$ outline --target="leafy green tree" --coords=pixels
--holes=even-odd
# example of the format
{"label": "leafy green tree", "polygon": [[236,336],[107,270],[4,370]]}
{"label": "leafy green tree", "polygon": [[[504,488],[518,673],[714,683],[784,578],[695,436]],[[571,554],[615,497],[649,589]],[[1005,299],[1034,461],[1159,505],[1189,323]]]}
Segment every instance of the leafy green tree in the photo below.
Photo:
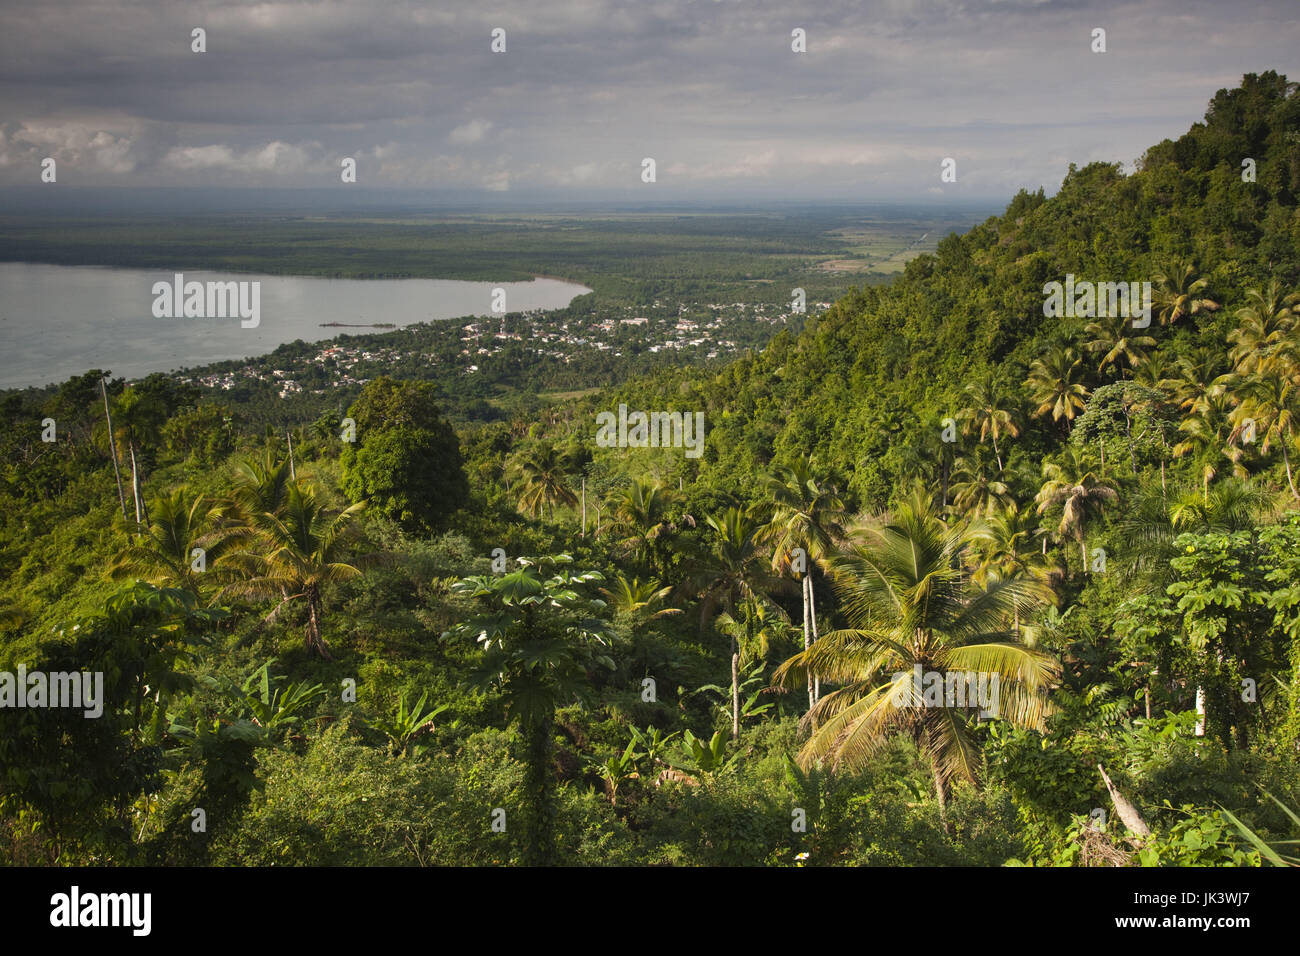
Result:
{"label": "leafy green tree", "polygon": [[605,580],[597,571],[571,572],[572,557],[566,554],[521,560],[523,567],[507,574],[464,578],[453,584],[452,593],[475,601],[480,613],[444,634],[444,638],[474,639],[481,650],[470,684],[479,690],[496,690],[503,698],[508,718],[518,721],[525,744],[526,843],[525,862],[529,865],[552,865],[555,861],[555,816],[553,775],[551,771],[552,733],[556,708],[585,698],[590,690],[589,672],[597,667],[613,671],[614,663],[603,651],[610,643],[604,602],[583,595],[585,586]]}
{"label": "leafy green tree", "polygon": [[975,543],[965,524],[945,525],[932,500],[917,495],[882,524],[861,523],[851,531],[849,547],[828,561],[833,584],[841,594],[849,627],[826,633],[818,643],[782,664],[774,678],[784,682],[811,669],[842,687],[823,698],[804,719],[812,733],[798,755],[804,769],[826,760],[833,767],[860,767],[896,734],[908,734],[931,761],[935,794],[942,808],[955,778],[977,779],[979,748],[971,734],[979,703],[967,700],[968,706],[926,706],[913,695],[914,668],[942,674],[969,671],[998,675],[996,714],[1014,725],[1041,728],[1049,709],[1046,691],[1060,669],[1049,656],[1020,644],[1005,629],[1006,619],[1045,603],[1046,588],[1026,578],[1001,578],[976,586],[963,568]]}
{"label": "leafy green tree", "polygon": [[245,597],[281,599],[266,620],[274,619],[290,602],[302,600],[307,606],[306,647],[331,660],[323,625],[327,591],[331,586],[360,576],[360,568],[340,560],[353,538],[354,520],[365,506],[359,502],[336,514],[325,507],[312,489],[290,483],[282,515],[266,512],[252,516],[256,539],[226,555],[223,562],[241,576],[224,587],[221,593]]}
{"label": "leafy green tree", "polygon": [[435,398],[437,389],[429,382],[397,382],[383,376],[368,384],[349,411],[357,426],[357,442],[347,444],[341,455],[343,475],[341,487],[353,502],[368,501],[377,512],[402,524],[409,532],[428,533],[442,528],[450,515],[466,503],[469,491],[458,439],[452,425],[443,419]]}

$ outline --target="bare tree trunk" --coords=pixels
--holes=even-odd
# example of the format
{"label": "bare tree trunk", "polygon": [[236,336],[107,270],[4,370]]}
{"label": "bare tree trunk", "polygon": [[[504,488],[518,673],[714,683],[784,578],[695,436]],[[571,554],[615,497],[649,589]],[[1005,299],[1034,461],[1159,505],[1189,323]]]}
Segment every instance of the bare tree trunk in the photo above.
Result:
{"label": "bare tree trunk", "polygon": [[296,482],[296,472],[292,440],[291,429],[287,429],[286,434],[291,475],[291,480]]}
{"label": "bare tree trunk", "polygon": [[739,645],[734,635],[731,642],[732,646],[731,671],[732,679],[732,701],[733,709],[732,736],[733,740],[738,739],[739,733]]}
{"label": "bare tree trunk", "polygon": [[1286,445],[1286,437],[1285,435],[1283,441],[1279,442],[1281,446],[1285,464],[1288,483],[1293,497],[1300,499],[1300,493],[1297,492],[1292,476],[1292,472]]}
{"label": "bare tree trunk", "polygon": [[[816,643],[819,638],[815,604],[815,592],[810,568],[808,576],[809,614],[812,630],[812,642]],[[813,682],[814,703],[820,700],[820,679],[818,675],[814,675]]]}
{"label": "bare tree trunk", "polygon": [[[802,580],[803,644],[805,652],[809,649],[811,642],[811,621],[809,603],[808,576],[806,571]],[[813,686],[813,680],[810,668],[807,674],[807,690],[810,710],[816,701]]]}
{"label": "bare tree trunk", "polygon": [[585,486],[585,476],[583,476],[581,486],[581,507],[582,517],[581,521],[582,529],[582,535],[585,539],[586,533],[587,520]]}
{"label": "bare tree trunk", "polygon": [[142,530],[142,515],[140,486],[136,459],[133,441],[129,441],[128,446],[132,471],[132,483],[134,502],[135,518],[138,530]]}
{"label": "bare tree trunk", "polygon": [[121,510],[124,521],[128,520],[124,491],[117,452],[115,436],[111,415],[111,411],[104,381],[101,376],[100,382],[108,429],[108,439]]}
{"label": "bare tree trunk", "polygon": [[946,813],[947,793],[947,784],[942,775],[938,762],[935,759],[932,763],[933,778],[941,825],[945,833],[951,833]]}

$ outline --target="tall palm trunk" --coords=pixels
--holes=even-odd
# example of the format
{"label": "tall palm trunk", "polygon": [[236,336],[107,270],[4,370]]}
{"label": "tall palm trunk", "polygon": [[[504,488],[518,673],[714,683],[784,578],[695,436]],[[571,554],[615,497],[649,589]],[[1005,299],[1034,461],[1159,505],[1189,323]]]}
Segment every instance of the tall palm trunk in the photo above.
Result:
{"label": "tall palm trunk", "polygon": [[739,733],[739,646],[734,634],[731,640],[732,655],[731,659],[732,699],[732,740],[738,739]]}
{"label": "tall palm trunk", "polygon": [[1283,439],[1280,443],[1284,459],[1288,483],[1293,497],[1300,499],[1300,493],[1297,493],[1296,487],[1293,480],[1292,471],[1289,459],[1286,440],[1287,436],[1283,435]]}
{"label": "tall palm trunk", "polygon": [[108,430],[108,439],[118,495],[122,514],[124,521],[128,520],[128,516],[116,444],[116,440],[106,388],[103,378],[101,377],[100,382],[105,411]]}
{"label": "tall palm trunk", "polygon": [[[803,646],[806,653],[811,643],[811,625],[809,585],[809,575],[805,572],[802,582],[803,626]],[[813,677],[810,669],[807,678],[807,688],[810,710],[816,701],[813,685]]]}
{"label": "tall palm trunk", "polygon": [[313,586],[308,593],[308,639],[309,647],[316,650],[325,660],[333,660],[323,636],[322,629],[323,608],[319,591]]}
{"label": "tall palm trunk", "polygon": [[128,445],[132,474],[132,486],[134,502],[135,518],[138,532],[142,531],[143,527],[142,518],[142,503],[138,469],[133,441],[129,440]]}
{"label": "tall palm trunk", "polygon": [[[812,642],[816,643],[819,637],[815,603],[815,592],[811,572],[808,577],[809,613],[812,630]],[[814,704],[820,700],[820,677],[814,674],[813,683]]]}

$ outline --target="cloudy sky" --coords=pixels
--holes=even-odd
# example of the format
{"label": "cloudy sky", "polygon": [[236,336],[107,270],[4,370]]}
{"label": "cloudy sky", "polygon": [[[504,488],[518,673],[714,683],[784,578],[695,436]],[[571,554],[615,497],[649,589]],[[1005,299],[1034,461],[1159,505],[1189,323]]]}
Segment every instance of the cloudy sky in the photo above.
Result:
{"label": "cloudy sky", "polygon": [[[175,3],[170,0],[41,0],[0,9],[0,185],[39,183],[41,159],[54,157],[61,185],[340,187],[340,159],[354,157],[360,186],[461,190],[465,196],[643,199],[976,199],[1006,197],[1021,187],[1055,189],[1070,162],[1125,161],[1198,120],[1215,89],[1238,84],[1243,73],[1276,69],[1300,80],[1300,2],[1288,0],[424,0]],[[955,158],[957,183],[940,183],[940,163]],[[640,181],[644,157],[655,158],[657,183]],[[1093,29],[1105,29],[1107,53],[1091,52]],[[190,50],[195,27],[206,30],[206,53]],[[791,31],[805,30],[807,53],[793,53]],[[505,53],[490,50],[495,28],[505,30]]]}

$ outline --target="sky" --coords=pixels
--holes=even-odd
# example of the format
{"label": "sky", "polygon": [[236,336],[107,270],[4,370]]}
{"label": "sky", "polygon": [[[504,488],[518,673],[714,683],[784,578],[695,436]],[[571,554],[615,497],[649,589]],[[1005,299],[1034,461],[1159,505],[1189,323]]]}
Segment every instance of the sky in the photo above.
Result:
{"label": "sky", "polygon": [[[672,0],[364,0],[182,3],[150,0],[9,0],[0,11],[0,186],[40,184],[42,159],[55,159],[57,183],[76,187],[345,188],[342,159],[355,159],[357,187],[438,190],[499,200],[729,201],[756,198],[787,201],[972,200],[1007,198],[1021,188],[1056,190],[1070,163],[1123,162],[1129,170],[1148,146],[1187,131],[1218,88],[1236,86],[1244,73],[1274,69],[1300,80],[1300,3],[1295,0]],[[193,29],[204,29],[206,52],[193,52]],[[943,159],[954,159],[955,182],[942,182]],[[1105,29],[1106,53],[1093,52],[1095,29]],[[655,182],[643,182],[644,159],[654,159]],[[805,31],[806,52],[793,51],[795,29]],[[505,52],[491,50],[496,29],[504,30]]]}

